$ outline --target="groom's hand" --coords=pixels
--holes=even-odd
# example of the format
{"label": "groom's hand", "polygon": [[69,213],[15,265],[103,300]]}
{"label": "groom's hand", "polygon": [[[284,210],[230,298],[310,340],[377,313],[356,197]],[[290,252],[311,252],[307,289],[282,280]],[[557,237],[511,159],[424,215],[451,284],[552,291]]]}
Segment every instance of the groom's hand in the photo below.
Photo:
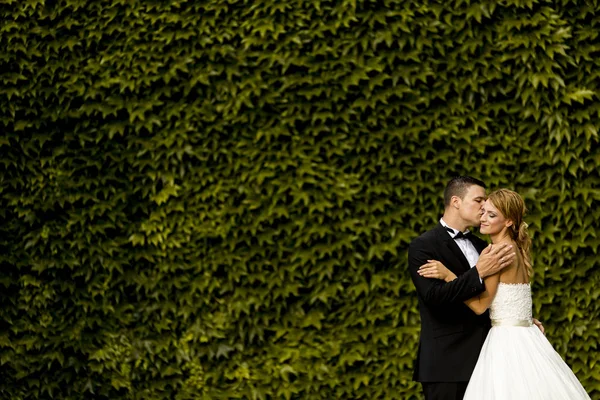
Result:
{"label": "groom's hand", "polygon": [[475,267],[482,279],[488,276],[493,275],[512,263],[516,255],[513,251],[513,246],[510,245],[504,244],[495,245],[491,244],[483,250]]}

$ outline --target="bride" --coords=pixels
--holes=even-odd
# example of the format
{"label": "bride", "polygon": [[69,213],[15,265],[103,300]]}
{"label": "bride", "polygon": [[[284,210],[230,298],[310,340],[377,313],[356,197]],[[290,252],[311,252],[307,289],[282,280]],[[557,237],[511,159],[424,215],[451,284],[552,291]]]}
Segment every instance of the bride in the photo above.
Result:
{"label": "bride", "polygon": [[[479,296],[465,301],[466,305],[477,314],[483,314],[489,307],[492,327],[487,336],[465,394],[464,400],[537,399],[541,400],[564,399],[573,400],[590,398],[574,374],[538,328],[532,325],[532,303],[530,280],[533,272],[530,255],[531,243],[523,217],[526,211],[523,199],[515,192],[505,189],[500,189],[490,194],[482,210],[480,233],[489,235],[493,244],[509,243],[520,250],[514,262],[499,273],[484,279],[486,290]],[[441,263],[435,262],[424,270],[423,276],[451,281],[457,277]]]}

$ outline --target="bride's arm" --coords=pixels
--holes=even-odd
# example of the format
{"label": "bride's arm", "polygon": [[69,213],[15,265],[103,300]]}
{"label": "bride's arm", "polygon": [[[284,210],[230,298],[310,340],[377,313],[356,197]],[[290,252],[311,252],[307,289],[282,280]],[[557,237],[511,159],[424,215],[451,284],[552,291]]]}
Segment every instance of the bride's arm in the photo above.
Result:
{"label": "bride's arm", "polygon": [[476,297],[469,299],[464,302],[468,307],[478,315],[483,314],[490,306],[496,294],[499,282],[500,273],[498,273],[484,278],[484,282],[486,290]]}
{"label": "bride's arm", "polygon": [[[484,278],[484,282],[485,290],[479,295],[466,300],[463,302],[473,311],[479,315],[485,312],[490,306],[496,294],[499,282],[500,272],[493,275],[488,276]],[[429,262],[417,272],[424,277],[444,280],[446,283],[454,281],[457,277],[453,272],[448,269],[440,262],[436,260],[426,260]]]}

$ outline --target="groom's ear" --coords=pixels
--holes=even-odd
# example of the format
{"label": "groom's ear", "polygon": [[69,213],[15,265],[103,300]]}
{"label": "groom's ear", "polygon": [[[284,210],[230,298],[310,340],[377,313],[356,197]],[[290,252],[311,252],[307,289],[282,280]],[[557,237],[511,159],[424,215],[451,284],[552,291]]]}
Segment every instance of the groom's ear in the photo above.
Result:
{"label": "groom's ear", "polygon": [[451,205],[456,208],[459,208],[460,201],[461,199],[457,196],[452,196],[451,201]]}

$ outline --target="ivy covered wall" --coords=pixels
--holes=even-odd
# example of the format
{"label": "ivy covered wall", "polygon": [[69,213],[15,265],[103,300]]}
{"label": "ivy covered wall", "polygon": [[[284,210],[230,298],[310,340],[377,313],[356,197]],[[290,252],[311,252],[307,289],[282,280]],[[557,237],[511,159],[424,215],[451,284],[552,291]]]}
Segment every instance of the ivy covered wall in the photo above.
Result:
{"label": "ivy covered wall", "polygon": [[406,266],[407,243],[436,223],[442,211],[441,191],[450,176],[468,173],[486,181],[490,189],[510,187],[525,196],[534,245],[534,315],[545,323],[547,336],[595,400],[600,398],[600,278],[598,253],[600,220],[599,88],[600,84],[600,3],[596,0],[418,0],[250,0],[6,0],[0,8],[0,397],[14,399],[232,399],[407,399],[420,397],[420,386],[411,380],[419,329],[416,296]]}

